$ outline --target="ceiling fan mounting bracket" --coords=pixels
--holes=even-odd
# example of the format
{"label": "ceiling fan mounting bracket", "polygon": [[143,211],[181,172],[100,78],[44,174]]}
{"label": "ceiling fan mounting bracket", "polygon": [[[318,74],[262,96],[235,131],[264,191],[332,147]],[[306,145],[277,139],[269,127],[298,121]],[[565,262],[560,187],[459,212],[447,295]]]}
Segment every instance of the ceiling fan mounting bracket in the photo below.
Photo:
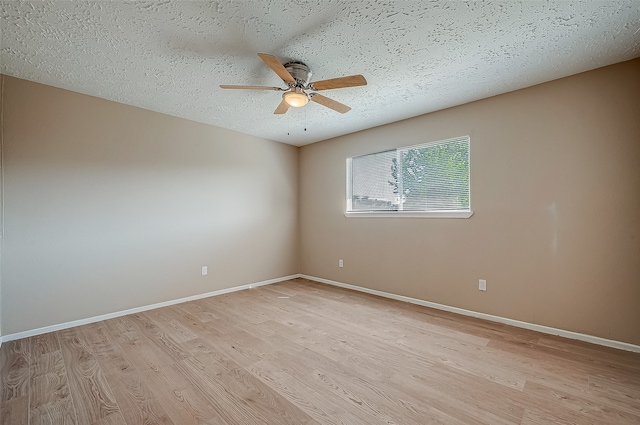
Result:
{"label": "ceiling fan mounting bracket", "polygon": [[303,88],[307,87],[312,76],[312,72],[308,66],[304,63],[300,61],[291,61],[283,65],[284,67],[295,80],[297,82],[294,84],[289,82],[290,87],[299,87]]}

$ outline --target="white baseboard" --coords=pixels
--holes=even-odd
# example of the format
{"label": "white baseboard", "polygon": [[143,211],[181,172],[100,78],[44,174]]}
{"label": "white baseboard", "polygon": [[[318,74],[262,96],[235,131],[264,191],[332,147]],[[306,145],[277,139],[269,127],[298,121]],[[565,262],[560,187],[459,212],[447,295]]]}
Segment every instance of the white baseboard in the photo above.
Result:
{"label": "white baseboard", "polygon": [[318,282],[353,290],[392,299],[468,316],[509,325],[539,332],[587,342],[599,345],[635,352],[640,352],[640,346],[623,342],[598,337],[536,324],[511,319],[445,305],[376,290],[330,280],[302,274],[299,277]]}
{"label": "white baseboard", "polygon": [[472,317],[478,318],[544,333],[554,335],[633,352],[640,352],[640,346],[632,344],[550,327],[482,313],[395,294],[330,280],[302,274],[287,276],[210,292],[130,309],[87,318],[16,333],[0,336],[0,348],[2,343],[91,323],[181,303],[271,284],[293,279],[300,278],[388,298]]}
{"label": "white baseboard", "polygon": [[301,275],[297,274],[278,278],[272,279],[255,283],[238,286],[214,291],[182,298],[129,309],[125,310],[77,320],[30,330],[5,335],[0,337],[0,347],[3,342],[11,341],[42,334],[101,321],[154,309],[186,302],[233,292],[271,284],[300,277]]}

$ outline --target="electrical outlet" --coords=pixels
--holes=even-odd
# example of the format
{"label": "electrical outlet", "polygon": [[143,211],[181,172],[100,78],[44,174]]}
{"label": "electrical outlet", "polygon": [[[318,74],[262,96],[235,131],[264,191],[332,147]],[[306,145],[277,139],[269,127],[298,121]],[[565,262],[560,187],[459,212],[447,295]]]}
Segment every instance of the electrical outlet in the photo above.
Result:
{"label": "electrical outlet", "polygon": [[208,273],[208,268],[207,266],[203,266],[201,269],[201,274],[202,276],[206,276]]}
{"label": "electrical outlet", "polygon": [[339,259],[339,267],[342,268],[343,266],[343,260],[341,259]]}
{"label": "electrical outlet", "polygon": [[486,291],[486,287],[487,283],[486,280],[482,279],[480,279],[479,282],[479,290],[482,291]]}

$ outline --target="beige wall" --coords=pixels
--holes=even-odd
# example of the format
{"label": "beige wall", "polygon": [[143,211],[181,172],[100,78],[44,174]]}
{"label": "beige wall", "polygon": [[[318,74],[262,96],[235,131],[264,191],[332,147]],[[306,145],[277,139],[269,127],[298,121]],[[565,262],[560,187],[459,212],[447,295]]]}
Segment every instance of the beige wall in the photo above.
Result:
{"label": "beige wall", "polygon": [[[301,272],[310,275],[496,315],[640,345],[640,94],[640,63],[638,59],[478,102],[298,148],[22,80],[3,76],[2,111],[4,218],[0,290],[1,335],[7,334]],[[345,217],[345,157],[467,134],[471,136],[472,219],[385,219]],[[486,294],[476,290],[479,277],[489,280]],[[209,276],[199,276],[202,265],[209,266]],[[341,257],[346,267],[336,267]]]}
{"label": "beige wall", "polygon": [[[4,150],[5,229],[2,262],[2,331],[3,335],[254,282],[298,273],[298,148],[51,87],[4,76]],[[203,264],[209,267],[208,277],[199,276]]]}
{"label": "beige wall", "polygon": [[[638,59],[488,99],[303,147],[300,154],[301,273],[471,310],[640,345],[640,77],[640,59]],[[346,218],[343,214],[345,207],[345,158],[395,147],[471,135],[471,205],[475,213],[470,219]],[[487,279],[487,293],[477,291],[479,278]],[[344,259],[344,268],[338,268],[338,259]]]}
{"label": "beige wall", "polygon": [[4,227],[4,221],[3,216],[4,212],[4,208],[3,199],[4,201],[3,190],[4,186],[3,181],[3,162],[2,158],[3,148],[3,106],[3,95],[4,81],[0,74],[0,338],[3,334],[2,327],[2,309],[3,311],[2,302],[2,251]]}

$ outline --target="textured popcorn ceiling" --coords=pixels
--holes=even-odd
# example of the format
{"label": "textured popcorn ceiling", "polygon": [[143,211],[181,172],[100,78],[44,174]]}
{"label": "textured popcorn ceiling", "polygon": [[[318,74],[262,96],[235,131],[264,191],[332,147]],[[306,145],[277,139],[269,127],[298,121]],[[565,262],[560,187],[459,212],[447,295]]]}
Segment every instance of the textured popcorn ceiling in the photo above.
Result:
{"label": "textured popcorn ceiling", "polygon": [[[480,99],[640,56],[640,1],[543,1],[468,2],[458,1],[359,1],[223,0],[219,1],[59,1],[29,2],[1,1],[1,73],[295,145],[301,145]],[[312,81],[360,73],[368,79],[369,86],[326,91],[322,93],[353,108],[345,116],[314,103],[280,116],[272,115],[280,100],[281,92],[235,91],[218,89],[218,84],[281,85],[281,81],[255,54],[259,52],[272,53],[284,61],[292,59],[305,61],[313,71]]]}

